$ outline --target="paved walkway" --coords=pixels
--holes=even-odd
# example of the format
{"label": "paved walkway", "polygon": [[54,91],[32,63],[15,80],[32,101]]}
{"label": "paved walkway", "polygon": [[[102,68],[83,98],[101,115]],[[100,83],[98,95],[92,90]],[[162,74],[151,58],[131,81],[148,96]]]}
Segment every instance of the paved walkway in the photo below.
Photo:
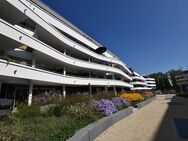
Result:
{"label": "paved walkway", "polygon": [[[180,138],[180,134],[178,134],[176,126],[174,120],[174,118],[187,118],[188,120],[188,99],[185,99],[180,97],[176,97],[173,95],[160,95],[162,96],[158,96],[156,100],[139,110],[132,114],[128,117],[122,120],[111,127],[101,134],[95,141],[188,141],[188,139],[186,139]],[[187,129],[187,133],[188,135],[188,131]],[[168,103],[171,102],[170,104]]]}

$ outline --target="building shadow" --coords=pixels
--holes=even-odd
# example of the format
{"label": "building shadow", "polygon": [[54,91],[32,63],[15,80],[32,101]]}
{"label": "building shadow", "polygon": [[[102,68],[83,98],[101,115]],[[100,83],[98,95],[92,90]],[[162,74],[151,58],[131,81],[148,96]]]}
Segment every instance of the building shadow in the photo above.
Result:
{"label": "building shadow", "polygon": [[168,108],[165,114],[153,139],[151,140],[154,141],[188,141],[188,99],[186,99],[181,97],[173,96],[175,97],[170,97],[167,95],[163,101],[160,101],[162,105],[163,104],[167,104],[168,106]]}

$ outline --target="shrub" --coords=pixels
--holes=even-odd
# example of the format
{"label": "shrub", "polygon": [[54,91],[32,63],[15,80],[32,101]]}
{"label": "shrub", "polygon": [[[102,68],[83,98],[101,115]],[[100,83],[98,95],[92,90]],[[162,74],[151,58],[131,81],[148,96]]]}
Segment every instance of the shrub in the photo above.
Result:
{"label": "shrub", "polygon": [[143,101],[144,99],[144,98],[141,94],[137,93],[123,93],[119,96],[126,99],[130,102],[137,101]]}
{"label": "shrub", "polygon": [[103,100],[94,100],[90,103],[94,106],[93,107],[97,108],[100,112],[102,112],[103,115],[107,116],[111,115],[118,110],[116,108],[112,101],[105,99],[101,99]]}
{"label": "shrub", "polygon": [[79,103],[86,102],[86,103],[90,101],[91,100],[91,96],[89,95],[84,95],[79,94],[75,95],[69,95],[65,97],[67,98],[63,99],[62,100],[60,103],[60,104],[62,107],[65,106],[73,105],[77,103]]}
{"label": "shrub", "polygon": [[91,122],[95,121],[101,117],[101,114],[96,110],[88,103],[81,102],[83,103],[77,103],[74,105],[70,105],[66,107],[66,111],[65,109],[67,115],[70,115],[77,120],[81,121],[83,120],[87,120],[85,121]]}
{"label": "shrub", "polygon": [[115,98],[115,93],[100,93],[92,95],[92,99],[98,100],[105,99],[111,100],[114,96]]}
{"label": "shrub", "polygon": [[23,134],[23,130],[21,126],[22,125],[20,121],[21,120],[16,119],[18,118],[8,117],[4,117],[3,120],[1,118],[0,125],[0,141],[20,141],[22,138]]}
{"label": "shrub", "polygon": [[34,105],[29,106],[25,104],[20,104],[18,107],[18,112],[16,114],[17,117],[22,118],[28,118],[26,119],[38,117],[40,114],[40,107],[36,105],[32,104]]}
{"label": "shrub", "polygon": [[57,105],[53,106],[50,106],[47,111],[46,111],[42,114],[45,116],[52,116],[61,117],[63,114],[63,107],[60,106],[62,105]]}
{"label": "shrub", "polygon": [[117,108],[119,110],[123,109],[129,106],[130,104],[126,99],[119,97],[113,97],[115,98],[111,98],[113,99],[111,100]]}

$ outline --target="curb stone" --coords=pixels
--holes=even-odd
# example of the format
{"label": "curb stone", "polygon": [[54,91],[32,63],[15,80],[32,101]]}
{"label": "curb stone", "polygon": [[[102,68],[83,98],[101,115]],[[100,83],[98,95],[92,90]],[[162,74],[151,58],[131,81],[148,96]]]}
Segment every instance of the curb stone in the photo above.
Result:
{"label": "curb stone", "polygon": [[151,98],[145,101],[141,102],[137,104],[136,104],[138,109],[139,109],[145,106],[150,103],[156,99],[156,97],[152,97],[154,98]]}
{"label": "curb stone", "polygon": [[96,137],[97,137],[103,132],[111,126],[117,122],[128,116],[133,113],[133,109],[130,107],[128,108],[127,108],[116,113],[110,116],[106,117],[103,118],[94,123],[90,124],[87,126],[81,129],[77,132],[70,138],[66,141],[94,141]]}

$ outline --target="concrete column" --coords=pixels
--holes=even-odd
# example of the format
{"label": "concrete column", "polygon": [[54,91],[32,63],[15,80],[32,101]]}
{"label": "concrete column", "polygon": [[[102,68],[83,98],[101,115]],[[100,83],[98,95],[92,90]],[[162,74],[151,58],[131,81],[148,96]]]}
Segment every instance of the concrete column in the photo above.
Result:
{"label": "concrete column", "polygon": [[124,88],[122,86],[122,92],[124,92]]}
{"label": "concrete column", "polygon": [[179,85],[180,87],[181,92],[183,95],[183,90],[181,85]]}
{"label": "concrete column", "polygon": [[92,78],[91,72],[89,72],[89,78]]}
{"label": "concrete column", "polygon": [[33,91],[33,83],[31,79],[29,86],[29,90],[28,103],[29,107],[32,103],[32,99]]}
{"label": "concrete column", "polygon": [[15,108],[16,102],[16,98],[17,86],[16,86],[13,96],[14,96],[13,103],[13,110]]}
{"label": "concrete column", "polygon": [[89,93],[92,97],[92,87],[90,83],[88,84],[89,86]]}
{"label": "concrete column", "polygon": [[32,67],[35,67],[36,63],[35,55],[35,51],[33,51],[32,54]]}
{"label": "concrete column", "polygon": [[[66,67],[64,65],[63,70],[63,75],[66,75]],[[64,55],[68,54],[67,53],[65,48],[64,51]]]}
{"label": "concrete column", "polygon": [[[116,87],[114,85],[113,87],[115,95],[117,95]],[[112,79],[115,80],[115,77],[113,73],[112,75]]]}
{"label": "concrete column", "polygon": [[67,86],[63,85],[63,98],[66,98],[66,87]]}
{"label": "concrete column", "polygon": [[0,82],[0,94],[1,94],[2,82]]}
{"label": "concrete column", "polygon": [[114,85],[113,87],[115,95],[116,97],[117,93],[116,88]]}
{"label": "concrete column", "polygon": [[64,55],[67,55],[66,49],[64,49]]}
{"label": "concrete column", "polygon": [[66,67],[64,65],[63,70],[63,75],[66,75]]}
{"label": "concrete column", "polygon": [[[30,80],[29,85],[29,89],[28,102],[29,107],[32,103],[33,87],[33,83],[32,80]],[[34,49],[32,52],[32,67],[34,67],[35,69],[36,64],[35,53]]]}
{"label": "concrete column", "polygon": [[[105,93],[108,93],[108,86],[105,86]],[[107,79],[106,73],[104,76],[105,79]]]}
{"label": "concrete column", "polygon": [[88,62],[91,62],[91,58],[88,58]]}
{"label": "concrete column", "polygon": [[[122,93],[124,91],[124,87],[122,87]],[[122,77],[121,80],[122,81],[123,81]]]}
{"label": "concrete column", "polygon": [[105,86],[105,93],[108,93],[108,86]]}

